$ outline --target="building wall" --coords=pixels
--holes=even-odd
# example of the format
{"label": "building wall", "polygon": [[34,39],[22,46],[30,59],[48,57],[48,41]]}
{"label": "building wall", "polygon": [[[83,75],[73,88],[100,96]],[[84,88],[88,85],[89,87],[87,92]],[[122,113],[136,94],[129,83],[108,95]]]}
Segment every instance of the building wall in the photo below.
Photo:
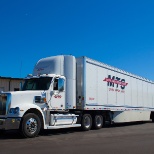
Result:
{"label": "building wall", "polygon": [[24,80],[21,78],[22,79],[18,78],[14,78],[0,77],[0,91],[16,91],[20,89],[20,85],[21,81],[23,85]]}
{"label": "building wall", "polygon": [[9,87],[9,80],[7,79],[0,79],[0,90],[3,91],[8,91]]}

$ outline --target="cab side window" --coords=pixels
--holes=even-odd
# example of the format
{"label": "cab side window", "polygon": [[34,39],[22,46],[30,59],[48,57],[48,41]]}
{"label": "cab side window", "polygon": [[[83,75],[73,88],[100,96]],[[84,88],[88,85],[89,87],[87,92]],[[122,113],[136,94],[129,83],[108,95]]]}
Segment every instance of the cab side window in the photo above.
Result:
{"label": "cab side window", "polygon": [[53,90],[58,90],[58,79],[55,79],[54,81],[54,85]]}
{"label": "cab side window", "polygon": [[60,91],[64,91],[64,79],[60,78],[58,81],[58,90]]}
{"label": "cab side window", "polygon": [[61,78],[57,79],[56,78],[54,82],[54,86],[53,90],[64,91],[64,82],[65,80]]}

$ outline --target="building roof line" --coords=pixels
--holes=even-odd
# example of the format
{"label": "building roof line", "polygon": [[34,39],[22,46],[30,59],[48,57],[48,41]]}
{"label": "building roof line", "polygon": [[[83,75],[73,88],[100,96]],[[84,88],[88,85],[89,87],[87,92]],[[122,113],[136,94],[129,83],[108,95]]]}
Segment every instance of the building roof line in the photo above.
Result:
{"label": "building roof line", "polygon": [[5,79],[18,80],[24,80],[24,78],[18,78],[8,77],[4,77],[0,76],[0,79]]}

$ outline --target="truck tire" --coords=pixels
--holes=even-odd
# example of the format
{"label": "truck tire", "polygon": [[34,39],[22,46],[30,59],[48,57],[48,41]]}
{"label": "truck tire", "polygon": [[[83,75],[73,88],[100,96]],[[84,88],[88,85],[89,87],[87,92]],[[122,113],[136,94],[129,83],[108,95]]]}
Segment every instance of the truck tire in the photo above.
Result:
{"label": "truck tire", "polygon": [[27,138],[31,138],[35,137],[39,134],[41,126],[40,118],[35,114],[33,113],[30,113],[26,114],[23,118],[21,125],[21,132],[23,136]]}
{"label": "truck tire", "polygon": [[99,129],[102,128],[103,124],[103,116],[101,115],[95,115],[94,118],[93,122],[93,126],[95,129]]}
{"label": "truck tire", "polygon": [[83,131],[87,131],[91,129],[92,125],[92,118],[90,114],[84,114],[82,117],[81,127]]}

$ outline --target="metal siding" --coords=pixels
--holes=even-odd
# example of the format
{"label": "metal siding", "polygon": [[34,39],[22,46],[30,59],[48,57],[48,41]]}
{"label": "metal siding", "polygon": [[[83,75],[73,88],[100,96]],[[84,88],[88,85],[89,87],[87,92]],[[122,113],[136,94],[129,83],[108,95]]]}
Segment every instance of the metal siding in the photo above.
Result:
{"label": "metal siding", "polygon": [[[117,96],[115,91],[111,91],[115,88],[112,86],[108,86],[108,104],[111,105],[117,105]],[[112,71],[108,69],[107,74],[113,76],[111,77],[116,76],[116,72]],[[106,81],[106,85],[107,87],[107,83]],[[108,77],[107,75],[106,78]]]}
{"label": "metal siding", "polygon": [[97,94],[97,85],[98,87],[97,79],[98,81],[97,76],[97,67],[94,65],[92,65],[88,63],[86,65],[86,104],[94,104],[98,103]]}
{"label": "metal siding", "polygon": [[152,92],[151,94],[152,89],[152,85],[150,84],[148,84],[148,106],[151,107],[152,107]]}
{"label": "metal siding", "polygon": [[9,79],[0,79],[0,87],[4,87],[4,91],[9,91]]}
{"label": "metal siding", "polygon": [[137,93],[138,99],[138,106],[142,107],[143,105],[143,81],[139,80],[137,82],[138,95]]}
{"label": "metal siding", "polygon": [[149,121],[150,119],[150,111],[123,111],[125,112],[121,111],[122,112],[118,111],[116,112],[114,112],[113,116],[113,120],[116,124],[117,121],[118,123],[121,122],[125,122],[140,121]]}
{"label": "metal siding", "polygon": [[74,109],[72,108],[76,107],[76,60],[74,56],[64,56],[64,65],[62,60],[61,67],[64,67],[64,71],[61,72],[64,72],[64,76],[66,77],[66,103],[68,107],[68,109]]}
{"label": "metal siding", "polygon": [[[20,82],[24,83],[23,82],[23,80],[17,79],[10,78],[12,79],[8,78],[9,79],[5,78],[7,79],[1,79],[0,77],[0,87],[4,87],[4,91],[14,91],[14,88],[20,88]],[[10,88],[9,85],[9,81],[10,83]]]}
{"label": "metal siding", "polygon": [[[84,85],[85,83],[84,78],[85,72],[84,74],[85,67],[86,67],[84,63],[86,63],[83,61],[85,61],[84,57],[79,57],[81,58],[76,58],[77,66],[77,77],[76,75],[77,79],[76,78],[77,82],[77,108],[80,109],[84,109],[84,101],[83,99],[85,96],[84,90],[85,88],[84,89],[85,85]],[[79,100],[79,96],[81,97]]]}
{"label": "metal siding", "polygon": [[16,80],[11,80],[10,87],[10,91],[14,91],[14,88],[20,88],[20,81]]}
{"label": "metal siding", "polygon": [[77,80],[76,78],[77,82],[77,97],[80,96],[82,96],[82,91],[83,83],[82,79],[84,78],[82,78],[83,74],[83,70],[82,59],[77,59]]}
{"label": "metal siding", "polygon": [[152,83],[151,87],[152,86],[151,92],[152,96],[152,107],[154,107],[154,85]]}
{"label": "metal siding", "polygon": [[[122,106],[126,105],[125,104],[125,93],[122,92],[126,90],[124,89],[128,87],[126,86],[123,90],[119,84],[117,89],[116,87],[117,91],[116,90],[117,99],[117,105]],[[125,76],[123,74],[117,73],[117,75],[115,75],[121,79],[125,79],[126,82]]]}
{"label": "metal siding", "polygon": [[108,103],[108,97],[107,99],[108,95],[108,90],[107,83],[103,81],[107,76],[107,69],[106,69],[99,67],[98,68],[98,76],[97,74],[98,82],[97,94],[98,96],[98,103],[102,105],[104,105]]}
{"label": "metal siding", "polygon": [[143,82],[143,104],[146,108],[148,103],[147,100],[148,97],[147,96],[147,90],[148,88],[147,87],[148,83],[147,82]]}
{"label": "metal siding", "polygon": [[82,59],[83,65],[83,73],[82,77],[83,85],[82,90],[83,102],[82,100],[83,104],[83,108],[87,107],[86,106],[86,97],[87,99],[86,90],[87,90],[86,87],[87,82],[86,79],[87,74],[86,71],[87,66],[86,65],[86,57],[83,57],[83,61]]}
{"label": "metal siding", "polygon": [[[83,95],[85,95],[86,103],[87,104],[91,104],[91,106],[84,106],[87,107],[85,108],[90,110],[97,109],[101,107],[102,110],[106,109],[106,108],[113,111],[118,110],[131,110],[138,109],[141,107],[153,107],[154,103],[154,84],[153,82],[132,74],[126,72],[110,66],[85,57],[85,61],[84,59],[82,63],[83,64],[82,68],[84,73],[83,74],[85,75],[82,75],[84,84],[81,85],[83,90],[82,91]],[[128,83],[123,90],[121,87],[120,82],[117,88],[117,83],[112,84],[110,85],[106,79],[110,79],[113,83],[112,78],[113,76],[120,78],[120,79],[125,79],[125,83]],[[94,98],[93,100],[89,100],[89,98]],[[123,80],[121,81],[124,82]]]}
{"label": "metal siding", "polygon": [[150,99],[151,101],[151,105],[150,105],[152,108],[153,104],[153,94],[152,93],[153,89],[153,85],[151,83],[151,89],[150,93],[151,97]]}
{"label": "metal siding", "polygon": [[131,87],[132,93],[132,105],[133,107],[137,107],[138,103],[138,99],[137,88],[137,79],[135,78],[131,78],[131,82],[132,84],[131,85],[132,89]]}
{"label": "metal siding", "polygon": [[125,76],[126,83],[128,83],[128,84],[125,88],[125,106],[131,106],[132,104],[132,87],[131,78],[129,76]]}
{"label": "metal siding", "polygon": [[151,89],[150,93],[151,97],[151,107],[153,107],[153,92],[152,94],[153,90],[153,85],[151,83]]}

